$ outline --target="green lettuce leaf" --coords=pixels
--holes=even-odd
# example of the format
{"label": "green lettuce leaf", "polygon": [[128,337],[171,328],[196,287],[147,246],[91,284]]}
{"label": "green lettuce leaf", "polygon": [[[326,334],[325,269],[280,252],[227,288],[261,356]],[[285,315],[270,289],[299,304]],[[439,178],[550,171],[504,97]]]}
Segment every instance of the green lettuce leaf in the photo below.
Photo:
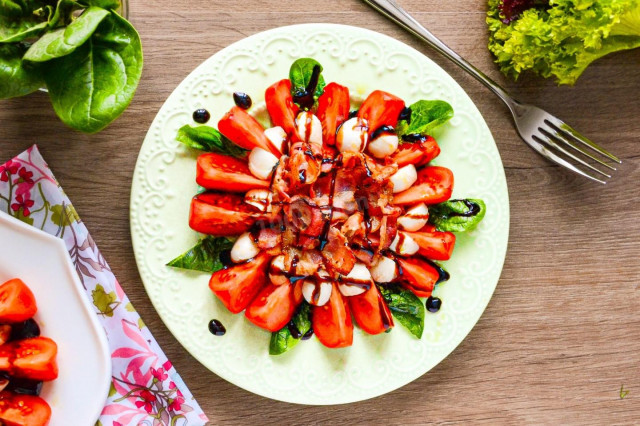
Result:
{"label": "green lettuce leaf", "polygon": [[[272,333],[270,341],[269,350],[270,355],[279,355],[286,352],[296,346],[301,339],[297,339],[292,336],[288,324],[280,330]],[[305,300],[291,320],[303,337],[311,328],[310,306]]]}
{"label": "green lettuce leaf", "polygon": [[481,199],[465,199],[463,200],[450,200],[446,202],[429,206],[429,223],[434,224],[439,231],[460,232],[468,231],[473,229],[481,222],[485,215],[486,211],[486,205]]}
{"label": "green lettuce leaf", "polygon": [[207,236],[199,241],[196,245],[181,255],[169,262],[167,266],[184,269],[195,270],[205,272],[215,272],[223,268],[224,265],[219,256],[223,251],[232,249],[233,242],[226,238]]}
{"label": "green lettuce leaf", "polygon": [[401,120],[398,124],[396,129],[399,136],[415,134],[426,135],[431,135],[433,130],[447,122],[453,117],[454,113],[452,106],[447,102],[440,100],[420,100],[410,106],[411,112],[411,116],[409,121]]}
{"label": "green lettuce leaf", "polygon": [[213,152],[231,156],[238,158],[242,158],[246,157],[248,151],[236,145],[214,128],[209,126],[195,126],[185,125],[178,130],[176,140],[191,148],[209,152]]}
{"label": "green lettuce leaf", "polygon": [[412,292],[397,285],[379,285],[378,288],[382,296],[388,305],[393,316],[417,338],[421,338],[424,330],[425,307],[419,298]]}

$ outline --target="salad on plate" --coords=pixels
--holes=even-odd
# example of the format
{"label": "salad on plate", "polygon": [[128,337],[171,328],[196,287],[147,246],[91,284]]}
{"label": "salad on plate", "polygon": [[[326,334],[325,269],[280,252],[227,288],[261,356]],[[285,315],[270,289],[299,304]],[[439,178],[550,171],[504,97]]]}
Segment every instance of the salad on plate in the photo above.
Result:
{"label": "salad on plate", "polygon": [[[201,108],[192,115],[198,126],[184,125],[178,132],[177,141],[203,152],[196,161],[196,181],[202,190],[192,198],[188,225],[205,236],[193,248],[169,262],[169,266],[212,273],[209,288],[232,314],[244,312],[248,321],[272,333],[269,350],[272,355],[281,354],[314,335],[328,348],[348,347],[353,343],[354,324],[371,335],[392,331],[395,319],[419,339],[423,335],[425,310],[437,312],[442,302],[431,294],[436,285],[449,279],[449,275],[439,263],[452,257],[457,233],[473,229],[485,215],[486,207],[482,199],[451,199],[455,177],[450,169],[430,164],[441,153],[433,132],[454,116],[452,107],[442,100],[420,100],[408,106],[403,99],[381,90],[372,91],[357,109],[348,88],[335,82],[325,84],[320,63],[308,57],[293,62],[288,78],[274,83],[265,92],[266,109],[272,126],[265,129],[249,111],[253,106],[248,94],[234,93],[235,106],[220,119],[217,129],[206,125],[212,114]],[[212,319],[208,327],[215,336],[225,334],[224,324]]]}

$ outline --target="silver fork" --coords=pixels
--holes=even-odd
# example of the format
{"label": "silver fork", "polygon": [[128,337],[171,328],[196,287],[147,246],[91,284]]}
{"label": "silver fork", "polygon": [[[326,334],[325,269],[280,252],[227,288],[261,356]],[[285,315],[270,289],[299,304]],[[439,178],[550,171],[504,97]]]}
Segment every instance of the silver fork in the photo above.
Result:
{"label": "silver fork", "polygon": [[452,50],[419,23],[407,12],[392,0],[362,0],[425,42],[466,71],[486,86],[506,104],[512,114],[517,131],[525,143],[546,158],[572,171],[599,183],[606,184],[611,175],[606,169],[616,171],[615,167],[603,160],[607,159],[620,164],[621,160],[585,137],[561,120],[534,105],[524,104],[514,99],[499,85]]}

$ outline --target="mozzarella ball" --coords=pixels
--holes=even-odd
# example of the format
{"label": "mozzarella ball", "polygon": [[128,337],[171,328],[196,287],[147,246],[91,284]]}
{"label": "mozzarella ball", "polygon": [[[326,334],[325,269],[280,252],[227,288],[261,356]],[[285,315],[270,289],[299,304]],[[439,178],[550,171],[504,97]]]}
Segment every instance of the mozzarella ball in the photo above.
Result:
{"label": "mozzarella ball", "polygon": [[231,250],[230,255],[232,261],[236,263],[240,263],[253,258],[258,255],[260,251],[255,243],[251,234],[246,232],[236,240]]}
{"label": "mozzarella ball", "polygon": [[321,281],[318,283],[312,279],[305,279],[302,286],[302,295],[309,304],[317,306],[323,306],[329,301],[333,287],[330,281]]}
{"label": "mozzarella ball", "polygon": [[420,248],[413,238],[406,234],[402,232],[398,232],[396,236],[392,242],[390,247],[392,251],[398,254],[403,255],[412,255],[416,253]]}
{"label": "mozzarella ball", "polygon": [[323,140],[322,130],[322,125],[319,119],[313,114],[307,111],[299,113],[295,120],[296,127],[298,134],[303,141],[308,142],[322,146]]}
{"label": "mozzarella ball", "polygon": [[272,154],[272,153],[261,148],[254,148],[249,155],[248,163],[249,169],[254,176],[260,179],[267,180],[278,162],[278,158]]}
{"label": "mozzarella ball", "polygon": [[245,203],[249,204],[257,208],[262,212],[271,211],[271,207],[272,194],[269,190],[265,189],[254,189],[248,191],[245,195],[244,199]]}
{"label": "mozzarella ball", "polygon": [[287,134],[282,127],[278,126],[274,126],[276,127],[269,128],[264,131],[264,134],[272,145],[281,153],[283,153],[286,140],[287,140]]}
{"label": "mozzarella ball", "polygon": [[428,207],[423,203],[419,203],[421,204],[416,205],[411,208],[402,216],[398,218],[397,222],[400,227],[404,230],[412,232],[417,231],[424,227],[428,223],[429,213]]}
{"label": "mozzarella ball", "polygon": [[353,117],[342,124],[342,125],[338,131],[336,138],[336,146],[340,152],[352,152],[357,153],[363,151],[368,141],[368,129],[366,120]]}
{"label": "mozzarella ball", "polygon": [[417,178],[417,172],[414,165],[410,164],[399,169],[395,174],[390,177],[390,181],[393,185],[393,193],[396,193],[404,191],[408,189],[416,182]]}
{"label": "mozzarella ball", "polygon": [[390,155],[395,152],[398,147],[399,142],[397,134],[383,133],[370,142],[368,146],[368,150],[371,155],[377,158],[381,159],[386,157]]}
{"label": "mozzarella ball", "polygon": [[285,259],[284,255],[279,255],[273,258],[269,270],[269,278],[271,282],[275,285],[282,285],[289,284],[289,279],[286,275],[284,260]]}
{"label": "mozzarella ball", "polygon": [[387,257],[380,257],[378,261],[372,266],[370,270],[373,280],[380,283],[385,283],[393,281],[398,275],[398,271],[397,266],[395,261]]}
{"label": "mozzarella ball", "polygon": [[[364,293],[367,290],[361,286],[368,284],[373,285],[372,281],[372,277],[367,266],[362,263],[356,263],[349,274],[341,279],[345,282],[339,284],[340,293],[345,296],[353,296]],[[349,282],[351,282],[358,285],[350,285]]]}

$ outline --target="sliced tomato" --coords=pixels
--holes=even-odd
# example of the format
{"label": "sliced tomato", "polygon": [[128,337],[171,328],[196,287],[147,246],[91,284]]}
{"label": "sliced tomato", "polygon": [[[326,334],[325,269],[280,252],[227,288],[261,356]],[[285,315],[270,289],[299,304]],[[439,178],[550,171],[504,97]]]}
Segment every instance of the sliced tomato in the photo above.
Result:
{"label": "sliced tomato", "polygon": [[431,232],[404,232],[409,236],[420,246],[419,254],[429,259],[436,260],[450,260],[455,244],[456,238],[454,234],[450,232],[444,232],[435,231]]}
{"label": "sliced tomato", "polygon": [[350,100],[348,88],[332,82],[324,88],[324,93],[318,98],[318,106],[316,115],[322,123],[324,144],[331,146],[335,145],[336,132],[340,125],[348,119],[350,107]]}
{"label": "sliced tomato", "polygon": [[37,396],[17,394],[3,390],[0,394],[0,423],[7,426],[42,426],[47,425],[51,417],[51,408],[45,400]]}
{"label": "sliced tomato", "polygon": [[56,360],[57,352],[57,345],[53,340],[45,337],[35,337],[33,338],[13,341],[0,346],[0,370],[5,371],[16,377],[42,381],[48,381],[58,378],[58,369]]}
{"label": "sliced tomato", "polygon": [[352,312],[356,322],[364,331],[370,334],[378,334],[386,331],[394,325],[390,310],[387,305],[375,284],[372,284],[370,288],[362,294],[348,297],[349,306]]}
{"label": "sliced tomato", "polygon": [[24,321],[33,317],[37,310],[36,302],[33,294],[26,284],[21,280],[16,278],[8,281],[0,285],[0,323],[14,323]]}
{"label": "sliced tomato", "polygon": [[404,109],[405,105],[404,101],[398,97],[384,91],[376,90],[367,97],[361,106],[358,113],[358,117],[362,119],[366,119],[370,133],[384,125],[396,127],[399,114]]}
{"label": "sliced tomato", "polygon": [[247,308],[267,282],[267,270],[271,256],[263,252],[259,254],[252,260],[223,269],[213,273],[209,283],[210,288],[222,302],[226,306],[229,311],[235,314],[240,312]]}
{"label": "sliced tomato", "polygon": [[400,278],[403,285],[413,292],[419,297],[429,297],[440,277],[439,271],[426,261],[415,257],[411,258],[397,258],[401,272]]}
{"label": "sliced tomato", "polygon": [[233,142],[239,146],[246,149],[251,150],[257,147],[264,149],[271,152],[279,158],[281,154],[277,148],[273,146],[264,134],[264,129],[260,123],[247,112],[238,106],[234,106],[218,123],[218,130]]}
{"label": "sliced tomato", "polygon": [[323,345],[330,348],[338,348],[351,346],[353,341],[353,325],[349,308],[347,303],[343,298],[336,284],[334,282],[329,302],[322,306],[312,306],[312,326],[315,334]]}
{"label": "sliced tomato", "polygon": [[265,188],[269,187],[270,182],[256,178],[252,175],[246,162],[232,157],[215,153],[207,153],[199,156],[197,160],[196,178],[196,182],[206,189],[235,192],[246,192],[252,189]]}
{"label": "sliced tomato", "polygon": [[297,135],[295,120],[300,108],[294,102],[291,93],[291,81],[288,79],[283,79],[268,87],[265,92],[265,100],[268,112],[270,116],[273,125],[282,127],[287,134],[291,136]]}
{"label": "sliced tomato", "polygon": [[434,232],[436,231],[436,227],[433,225],[428,223],[417,232]]}
{"label": "sliced tomato", "polygon": [[236,194],[225,194],[213,192],[207,192],[197,195],[192,199],[189,222],[190,227],[194,230],[201,233],[218,236],[226,236],[237,235],[247,231],[255,222],[259,216],[258,209],[244,202],[244,197]]}
{"label": "sliced tomato", "polygon": [[427,204],[435,204],[443,202],[450,198],[453,190],[454,179],[453,174],[449,169],[443,167],[433,166],[428,166],[418,171],[417,176],[417,180],[412,187],[404,191],[394,195],[393,203],[397,205],[414,204],[423,202]]}
{"label": "sliced tomato", "polygon": [[249,321],[262,328],[273,332],[277,331],[284,327],[291,319],[297,307],[294,296],[294,284],[279,285],[267,284],[246,309],[245,315]]}
{"label": "sliced tomato", "polygon": [[402,167],[411,164],[418,166],[425,165],[439,155],[441,151],[439,146],[433,137],[429,136],[420,141],[413,143],[407,142],[400,144],[396,152],[391,156],[391,160],[397,163],[399,167]]}

